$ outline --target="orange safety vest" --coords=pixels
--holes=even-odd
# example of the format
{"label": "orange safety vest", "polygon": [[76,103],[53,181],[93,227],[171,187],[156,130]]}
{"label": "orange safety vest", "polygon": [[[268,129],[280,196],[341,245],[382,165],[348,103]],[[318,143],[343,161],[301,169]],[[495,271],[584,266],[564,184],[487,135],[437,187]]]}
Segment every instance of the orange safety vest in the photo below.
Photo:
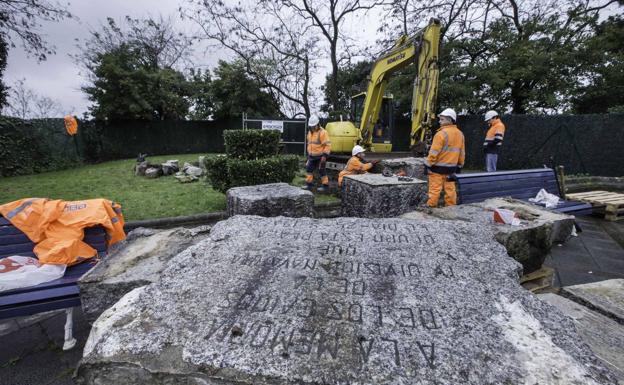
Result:
{"label": "orange safety vest", "polygon": [[347,163],[344,169],[339,173],[338,183],[341,187],[344,176],[348,175],[361,174],[365,173],[373,167],[373,163],[365,163],[360,160],[357,156],[352,156]]}
{"label": "orange safety vest", "polygon": [[486,134],[486,137],[483,145],[486,153],[491,153],[496,154],[501,147],[504,136],[505,130],[505,126],[499,118],[494,118],[490,124],[490,126]]}
{"label": "orange safety vest", "polygon": [[451,174],[456,172],[458,167],[463,167],[465,159],[465,142],[463,134],[456,125],[445,125],[440,128],[434,136],[432,144],[427,158],[425,164],[430,168],[432,172],[442,174]]}
{"label": "orange safety vest", "polygon": [[84,235],[84,228],[100,225],[104,227],[108,236],[107,246],[109,246],[125,239],[124,220],[120,205],[104,199],[96,199],[80,201],[71,201],[51,200],[40,198],[29,198],[8,203],[0,206],[0,213],[17,228],[27,235],[32,242],[36,243],[34,251],[41,263],[72,265],[93,257],[97,255],[97,251],[83,241]]}
{"label": "orange safety vest", "polygon": [[318,157],[325,155],[329,155],[331,148],[331,144],[329,136],[326,130],[322,127],[317,131],[313,132],[309,131],[307,135],[307,151],[309,156]]}
{"label": "orange safety vest", "polygon": [[67,115],[64,118],[65,127],[67,132],[70,136],[76,135],[78,130],[78,125],[77,121],[73,116]]}

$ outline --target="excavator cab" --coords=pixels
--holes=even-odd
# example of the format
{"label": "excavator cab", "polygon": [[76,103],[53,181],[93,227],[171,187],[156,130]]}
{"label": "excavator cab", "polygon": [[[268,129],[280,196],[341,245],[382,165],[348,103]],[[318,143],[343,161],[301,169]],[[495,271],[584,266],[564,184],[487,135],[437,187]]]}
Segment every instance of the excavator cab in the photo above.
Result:
{"label": "excavator cab", "polygon": [[[372,136],[372,152],[392,152],[392,137],[394,129],[394,99],[392,95],[384,95],[383,97],[378,119],[373,129]],[[366,97],[366,93],[362,92],[352,97],[351,102],[350,120],[358,127],[360,126]]]}

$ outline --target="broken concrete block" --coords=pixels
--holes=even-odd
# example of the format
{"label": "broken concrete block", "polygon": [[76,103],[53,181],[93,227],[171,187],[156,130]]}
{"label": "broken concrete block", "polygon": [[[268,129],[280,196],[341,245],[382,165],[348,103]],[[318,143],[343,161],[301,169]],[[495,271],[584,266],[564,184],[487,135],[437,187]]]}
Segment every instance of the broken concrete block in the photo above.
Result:
{"label": "broken concrete block", "polygon": [[342,198],[342,216],[375,218],[394,217],[413,210],[427,201],[427,183],[419,179],[413,179],[409,181],[402,181],[395,177],[385,177],[380,174],[369,173],[360,175],[348,175],[343,179]]}
{"label": "broken concrete block", "polygon": [[605,366],[610,369],[621,383],[624,383],[624,325],[613,320],[580,304],[556,294],[548,293],[536,295],[542,300],[555,307],[573,320],[579,334]]}
{"label": "broken concrete block", "polygon": [[149,167],[149,163],[147,161],[143,161],[135,165],[135,176],[145,176],[145,172],[148,168]]}
{"label": "broken concrete block", "polygon": [[386,219],[340,218],[326,219],[244,216],[236,216],[215,225],[209,238],[177,255],[155,283],[135,289],[102,314],[92,328],[76,378],[82,384],[375,384],[379,385],[406,384],[613,384],[616,380],[579,337],[571,320],[518,285],[519,266],[483,227],[461,221]]}
{"label": "broken concrete block", "polygon": [[163,270],[170,266],[170,260],[176,255],[190,246],[206,238],[210,230],[210,226],[202,226],[191,229],[179,228],[167,230],[156,230],[141,228],[136,229],[130,232],[126,240],[114,246],[105,258],[79,280],[81,303],[84,314],[88,321],[92,322],[105,310],[116,302],[124,295],[133,289],[156,281]]}
{"label": "broken concrete block", "polygon": [[394,175],[402,171],[405,172],[406,176],[415,178],[420,179],[425,181],[429,178],[424,174],[424,166],[426,158],[406,157],[407,158],[385,159],[383,160],[375,167],[380,168],[380,172],[384,169],[389,169]]}
{"label": "broken concrete block", "polygon": [[149,178],[156,178],[160,177],[163,173],[162,169],[161,168],[157,168],[151,167],[145,170],[145,176]]}
{"label": "broken concrete block", "polygon": [[268,217],[282,216],[293,217],[310,217],[314,216],[314,195],[309,191],[283,183],[268,184],[230,188],[226,193],[227,199],[227,212],[228,216],[241,215],[258,215]]}
{"label": "broken concrete block", "polygon": [[564,295],[571,298],[577,302],[581,302],[594,309],[624,324],[624,279],[613,279],[603,281],[564,287],[563,290]]}
{"label": "broken concrete block", "polygon": [[[521,263],[526,275],[540,268],[553,245],[564,241],[571,235],[575,217],[550,211],[522,201],[509,198],[492,198],[482,202],[460,205],[428,210],[427,216],[447,220],[459,220],[468,222],[488,228],[492,233],[494,238],[506,248],[509,255]],[[517,226],[495,223],[493,219],[493,211],[498,208],[513,210],[521,220],[521,225]],[[422,212],[404,214],[405,218],[417,219],[422,218]]]}

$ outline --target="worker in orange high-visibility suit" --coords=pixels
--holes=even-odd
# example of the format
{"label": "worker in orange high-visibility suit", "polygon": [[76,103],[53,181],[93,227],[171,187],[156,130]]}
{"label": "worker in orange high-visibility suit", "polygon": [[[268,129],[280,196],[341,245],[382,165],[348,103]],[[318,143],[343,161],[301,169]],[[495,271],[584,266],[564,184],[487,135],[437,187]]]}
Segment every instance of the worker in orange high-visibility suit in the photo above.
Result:
{"label": "worker in orange high-visibility suit", "polygon": [[489,172],[495,172],[497,169],[497,161],[499,152],[501,148],[505,131],[505,125],[503,124],[496,111],[492,110],[486,112],[484,119],[489,126],[483,146],[484,151],[486,155],[486,170]]}
{"label": "worker in orange high-visibility suit", "polygon": [[372,162],[365,162],[364,158],[365,152],[364,148],[358,145],[355,145],[352,150],[352,156],[347,163],[344,169],[339,173],[338,182],[339,186],[342,186],[342,181],[345,175],[366,174],[379,160],[375,160]]}
{"label": "worker in orange high-visibility suit", "polygon": [[95,199],[69,202],[58,200],[51,200],[39,198],[31,198],[11,202],[0,206],[0,213],[16,227],[29,237],[31,241],[36,244],[33,251],[41,263],[72,265],[93,257],[97,255],[97,251],[83,241],[85,228],[100,225],[105,228],[108,236],[108,246],[125,239],[124,224],[124,219],[119,205],[105,199]]}
{"label": "worker in orange high-visibility suit", "polygon": [[308,190],[312,190],[314,186],[314,171],[318,170],[321,180],[322,186],[316,191],[321,192],[329,192],[329,181],[326,170],[326,165],[327,159],[330,154],[331,144],[329,136],[326,130],[320,126],[319,119],[316,115],[312,115],[308,122],[309,131],[307,135],[307,150],[308,156],[306,164],[306,184],[303,188]]}
{"label": "worker in orange high-visibility suit", "polygon": [[455,174],[460,172],[465,160],[465,146],[464,135],[455,124],[456,118],[456,114],[454,110],[449,108],[439,113],[440,128],[434,136],[430,150],[425,162],[425,174],[428,174],[429,183],[428,198],[427,203],[429,207],[437,207],[441,191],[444,189],[445,195],[445,206],[455,205],[457,199],[455,185]]}

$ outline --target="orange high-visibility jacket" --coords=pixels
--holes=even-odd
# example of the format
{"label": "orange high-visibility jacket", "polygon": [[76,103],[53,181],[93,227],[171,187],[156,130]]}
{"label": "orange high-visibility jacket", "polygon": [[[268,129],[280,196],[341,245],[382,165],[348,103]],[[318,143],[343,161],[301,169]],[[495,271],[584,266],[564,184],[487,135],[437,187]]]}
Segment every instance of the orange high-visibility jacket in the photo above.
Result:
{"label": "orange high-visibility jacket", "polygon": [[327,156],[330,154],[331,144],[329,136],[326,130],[322,127],[316,132],[309,131],[307,135],[307,151],[309,156],[320,157],[324,155]]}
{"label": "orange high-visibility jacket", "polygon": [[78,125],[77,121],[73,116],[67,115],[64,118],[65,127],[67,132],[70,136],[76,135],[78,130]]}
{"label": "orange high-visibility jacket", "polygon": [[338,183],[341,187],[344,176],[349,175],[359,174],[363,174],[370,170],[374,165],[371,163],[365,163],[360,160],[357,156],[352,156],[347,163],[344,169],[339,173]]}
{"label": "orange high-visibility jacket", "polygon": [[96,250],[82,241],[84,237],[84,228],[100,225],[104,227],[108,235],[107,245],[111,245],[125,239],[124,220],[121,210],[121,206],[105,199],[96,199],[80,201],[71,201],[51,200],[39,198],[30,198],[16,201],[0,206],[0,213],[16,227],[27,235],[36,244],[34,251],[41,263],[72,265],[97,255]]}
{"label": "orange high-visibility jacket", "polygon": [[493,118],[489,128],[486,134],[486,137],[483,145],[486,153],[492,153],[497,154],[502,145],[505,131],[505,126],[499,118]]}
{"label": "orange high-visibility jacket", "polygon": [[440,128],[434,136],[432,144],[427,158],[425,162],[432,172],[442,174],[451,174],[456,172],[458,168],[463,167],[465,159],[465,143],[463,133],[458,129],[456,125],[445,125]]}

